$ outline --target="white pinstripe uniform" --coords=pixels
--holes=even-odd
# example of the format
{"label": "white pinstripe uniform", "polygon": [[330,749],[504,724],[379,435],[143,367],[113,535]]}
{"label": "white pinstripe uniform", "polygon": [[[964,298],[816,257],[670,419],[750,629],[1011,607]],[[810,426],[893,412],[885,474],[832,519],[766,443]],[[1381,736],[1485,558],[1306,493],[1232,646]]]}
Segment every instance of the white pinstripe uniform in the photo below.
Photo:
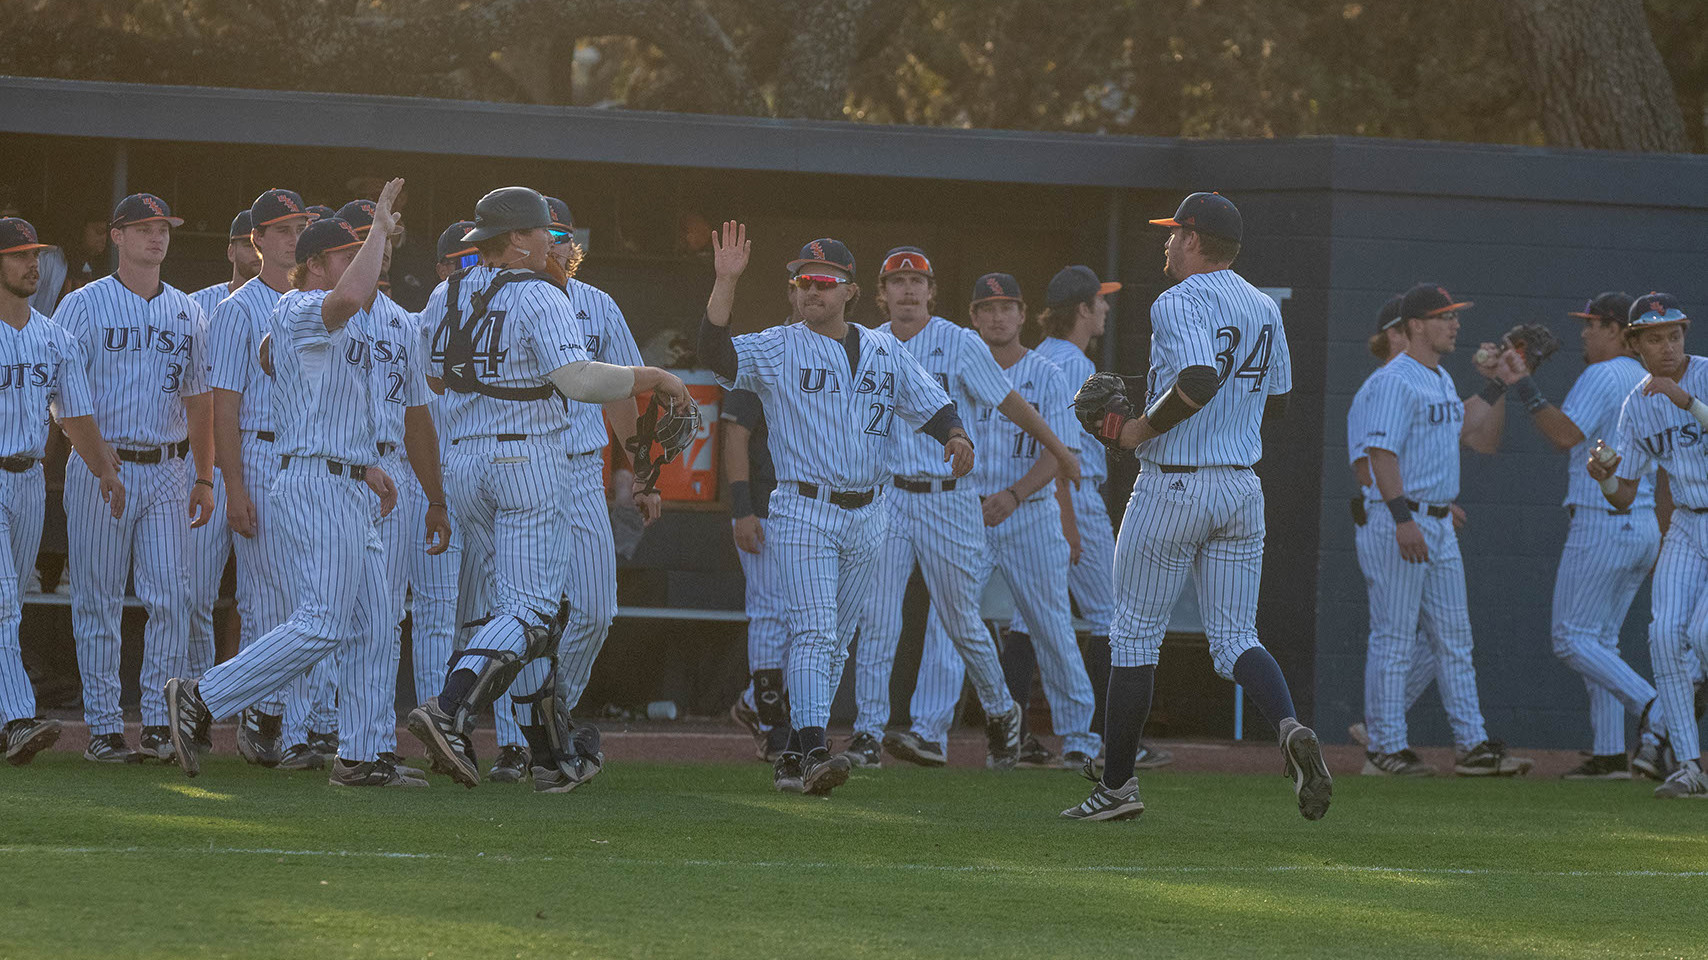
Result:
{"label": "white pinstripe uniform", "polygon": [[[755,516],[758,520],[761,537],[761,550],[758,554],[736,549],[744,577],[744,605],[748,620],[747,631],[748,668],[750,676],[762,670],[785,670],[789,637],[785,624],[787,613],[778,575],[772,568],[773,551],[763,545],[769,541],[769,501],[776,484],[767,438],[768,430],[762,404],[757,395],[746,390],[731,390],[726,393],[720,415],[723,420],[745,427],[749,432],[749,479]],[[741,696],[747,708],[759,711],[751,678]],[[772,727],[762,719],[759,726],[768,731]]]}
{"label": "white pinstripe uniform", "polygon": [[[75,455],[68,461],[64,494],[69,536],[68,569],[71,578],[73,622],[90,736],[122,733],[123,719],[119,704],[120,626],[127,574],[134,573],[135,591],[148,612],[140,687],[144,726],[167,725],[163,690],[166,678],[183,675],[187,667],[189,582],[186,574],[189,478],[186,472],[188,420],[184,399],[207,392],[201,310],[183,293],[165,283],[153,299],[142,299],[112,274],[71,293],[61,301],[54,318],[80,346],[102,435],[122,457],[120,474],[127,492],[123,516],[115,520],[102,500],[97,477]],[[153,462],[140,462],[129,450]]]}
{"label": "white pinstripe uniform", "polygon": [[[921,568],[939,617],[946,617],[953,649],[971,670],[981,703],[990,715],[1006,713],[1013,707],[995,644],[980,616],[981,592],[992,563],[974,478],[955,481],[940,444],[929,436],[915,433],[897,436],[889,461],[898,489],[886,491],[883,510],[888,533],[881,548],[871,591],[867,594],[855,656],[857,718],[854,730],[880,739],[890,718],[890,679],[902,627],[902,599],[916,562]],[[975,331],[934,316],[903,345],[964,412],[994,410],[1014,387]],[[948,681],[953,687],[926,693],[927,703],[956,702],[962,689],[960,670]],[[1001,447],[987,447],[980,435],[975,471],[987,458],[1001,456]],[[1013,447],[1011,436],[992,440]],[[878,330],[892,332],[887,322]]]}
{"label": "white pinstripe uniform", "polygon": [[[1615,449],[1622,457],[1616,473],[1621,480],[1638,480],[1658,467],[1667,471],[1675,507],[1654,571],[1650,646],[1659,708],[1671,722],[1667,733],[1676,755],[1682,762],[1700,757],[1700,732],[1693,713],[1693,680],[1708,668],[1708,434],[1689,412],[1680,409],[1664,395],[1643,396],[1640,389],[1647,377],[1626,398],[1619,414]],[[1696,398],[1708,396],[1708,357],[1690,354],[1679,386]]]}
{"label": "white pinstripe uniform", "polygon": [[[1000,525],[984,528],[988,553],[1006,580],[1021,618],[1031,633],[1055,732],[1063,737],[1063,752],[1078,751],[1095,757],[1101,745],[1101,735],[1089,730],[1095,696],[1074,634],[1067,577],[1070,552],[1061,523],[1054,479],[1023,502]],[[992,406],[972,399],[968,426],[982,455],[975,464],[972,485],[981,498],[995,495],[1016,483],[1040,457],[1050,456],[1035,440]],[[944,743],[961,687],[962,665],[949,652],[940,612],[934,603],[911,709],[915,732],[935,743]],[[1072,391],[1059,368],[1030,349],[1005,372],[1010,385],[1040,413],[1058,437],[1073,437],[1078,426],[1072,410]],[[980,596],[991,568],[987,566],[977,588]]]}
{"label": "white pinstripe uniform", "polygon": [[[569,604],[569,618],[559,643],[559,690],[570,710],[579,702],[616,611],[616,559],[600,454],[610,441],[601,405],[569,401],[567,405],[568,426],[563,435],[572,470],[568,495],[563,505],[570,518],[571,555],[575,558],[563,589]],[[617,304],[607,293],[571,277],[565,284],[571,307],[584,332],[586,352],[592,360],[627,367],[643,366],[640,351]],[[513,702],[510,710],[495,708],[495,731],[500,745],[523,745]]]}
{"label": "white pinstripe uniform", "polygon": [[[457,618],[459,580],[463,538],[459,526],[446,505],[452,531],[448,548],[439,555],[428,555],[426,540],[412,542],[406,568],[411,595],[411,661],[417,702],[424,702],[442,690],[448,669],[448,661],[457,642],[460,624]],[[427,498],[412,469],[406,469],[402,478],[394,477],[398,487],[398,505],[394,510],[407,529],[424,529]],[[427,375],[438,376],[431,366],[431,340],[438,321],[423,313],[412,316],[416,325],[417,355]],[[443,398],[429,390],[427,406],[438,436],[441,477],[451,447],[446,429]],[[403,465],[408,466],[407,451],[400,448]]]}
{"label": "white pinstripe uniform", "polygon": [[59,325],[33,309],[23,329],[0,328],[0,458],[34,460],[24,470],[0,469],[0,606],[0,724],[36,716],[34,691],[21,660],[19,633],[21,619],[20,582],[34,569],[41,536],[46,495],[41,460],[45,455],[49,413],[62,418],[91,415],[95,410],[79,347]]}
{"label": "white pinstripe uniform", "polygon": [[[446,464],[447,495],[464,537],[459,587],[458,623],[492,616],[468,641],[465,649],[525,652],[528,629],[544,627],[554,620],[573,557],[571,515],[566,508],[576,468],[565,454],[566,415],[562,395],[523,401],[503,400],[474,393],[447,392],[443,398],[446,426],[452,445]],[[517,281],[495,292],[474,342],[474,365],[481,381],[497,388],[550,386],[549,373],[572,362],[587,360],[586,335],[561,289],[536,281]],[[442,282],[431,295],[422,315],[440,318],[433,335],[430,370],[442,364],[448,331],[446,324],[448,285]],[[499,271],[476,265],[462,277],[455,307],[463,323],[469,319],[471,297],[491,284]],[[527,662],[511,685],[527,694],[541,689],[550,675],[551,660],[543,656]],[[452,668],[480,672],[488,657],[468,653]],[[482,589],[488,576],[493,580],[492,590]]]}
{"label": "white pinstripe uniform", "polygon": [[[219,303],[209,323],[209,387],[240,392],[239,424],[244,481],[256,513],[255,537],[231,536],[236,559],[236,605],[240,620],[239,649],[243,649],[291,615],[295,593],[295,567],[282,536],[271,535],[269,493],[279,468],[271,400],[273,380],[259,365],[259,343],[270,328],[271,316],[282,295],[256,276]],[[283,715],[285,690],[272,691],[254,706],[268,715]],[[304,730],[286,731],[286,746],[304,741]],[[230,527],[216,519],[208,525]]]}
{"label": "white pinstripe uniform", "polygon": [[335,663],[337,685],[345,694],[338,708],[339,755],[347,764],[371,761],[390,746],[382,739],[381,728],[395,724],[392,697],[380,695],[397,671],[389,655],[395,627],[390,623],[383,549],[373,518],[373,494],[356,472],[377,465],[378,420],[387,401],[385,380],[374,371],[377,348],[375,318],[367,311],[358,312],[336,331],[327,330],[321,312],[328,290],[287,292],[270,321],[275,382],[272,397],[279,430],[275,446],[282,461],[269,495],[273,530],[283,541],[297,573],[295,608],[288,618],[200,680],[198,691],[214,720],[231,716],[323,662]]}
{"label": "white pinstripe uniform", "polygon": [[[226,564],[232,553],[233,533],[226,521],[226,496],[222,473],[216,468],[211,471],[212,499],[210,521],[190,531],[188,537],[188,571],[192,601],[189,624],[189,653],[187,678],[199,678],[214,664],[215,640],[213,628],[213,610]],[[204,326],[200,336],[204,344],[210,344],[209,334],[215,309],[232,292],[226,280],[190,294],[190,299],[203,309]],[[190,479],[192,484],[197,471],[193,455],[188,458]]]}
{"label": "white pinstripe uniform", "polygon": [[[1625,355],[1588,366],[1568,393],[1560,409],[1580,430],[1586,439],[1571,449],[1567,459],[1568,484],[1564,505],[1572,512],[1568,535],[1557,574],[1553,599],[1552,636],[1554,653],[1583,677],[1589,695],[1594,755],[1607,756],[1626,752],[1625,714],[1639,715],[1655,694],[1655,689],[1620,658],[1618,647],[1620,630],[1637,591],[1655,564],[1660,548],[1660,533],[1654,509],[1654,471],[1647,472],[1629,509],[1614,512],[1584,466],[1597,440],[1614,436],[1622,403],[1647,376],[1640,362]],[[1665,736],[1665,710],[1658,702],[1648,717],[1655,734]]]}
{"label": "white pinstripe uniform", "polygon": [[1365,447],[1395,453],[1406,499],[1420,504],[1413,514],[1428,546],[1428,562],[1412,564],[1400,556],[1393,517],[1379,498],[1370,505],[1367,534],[1384,548],[1370,551],[1366,577],[1371,603],[1371,628],[1366,673],[1365,710],[1371,753],[1388,754],[1409,748],[1404,711],[1407,669],[1420,627],[1436,640],[1437,684],[1460,751],[1481,744],[1487,738],[1476,687],[1463,561],[1447,507],[1459,494],[1461,432],[1465,405],[1446,369],[1429,367],[1402,353],[1371,384]]}
{"label": "white pinstripe uniform", "polygon": [[1111,658],[1114,668],[1157,665],[1167,621],[1189,574],[1194,579],[1215,671],[1228,680],[1241,653],[1262,645],[1254,630],[1265,534],[1264,498],[1260,482],[1250,467],[1262,458],[1261,424],[1268,396],[1287,394],[1293,388],[1288,341],[1277,304],[1232,271],[1226,269],[1192,275],[1160,295],[1151,308],[1153,330],[1146,407],[1174,386],[1181,371],[1196,365],[1216,368],[1221,386],[1207,404],[1168,432],[1141,443],[1135,452],[1141,465],[1117,540],[1115,560],[1116,604],[1111,623]]}
{"label": "white pinstripe uniform", "polygon": [[950,402],[945,392],[892,334],[848,324],[860,345],[858,366],[852,370],[845,345],[795,322],[732,338],[738,360],[735,380],[724,384],[758,393],[767,415],[769,441],[780,485],[771,498],[766,547],[772,551],[788,618],[789,647],[786,680],[794,729],[825,726],[863,598],[869,588],[884,530],[881,508],[874,503],[845,509],[828,502],[830,494],[872,492],[883,497],[897,417],[916,430]]}

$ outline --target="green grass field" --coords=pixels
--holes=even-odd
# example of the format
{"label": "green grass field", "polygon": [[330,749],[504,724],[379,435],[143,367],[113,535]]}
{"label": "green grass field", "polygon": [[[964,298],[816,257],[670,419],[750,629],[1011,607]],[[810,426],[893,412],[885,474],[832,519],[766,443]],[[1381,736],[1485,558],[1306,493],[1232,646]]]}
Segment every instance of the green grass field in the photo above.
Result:
{"label": "green grass field", "polygon": [[339,791],[315,774],[283,774],[216,757],[197,781],[163,768],[100,768],[57,752],[22,770],[0,769],[1,862],[8,880],[0,897],[0,957],[728,957],[1176,957],[1703,957],[1701,923],[1708,896],[1708,804],[1653,801],[1643,785],[1553,782],[1392,781],[1342,777],[1328,819],[1313,825],[1298,816],[1283,778],[1158,772],[1143,782],[1148,811],[1138,823],[1080,824],[1058,821],[1056,811],[1083,798],[1083,781],[1068,773],[890,769],[857,775],[829,800],[773,794],[764,766],[617,764],[582,792],[536,797],[525,787],[458,788],[438,777],[431,790]]}

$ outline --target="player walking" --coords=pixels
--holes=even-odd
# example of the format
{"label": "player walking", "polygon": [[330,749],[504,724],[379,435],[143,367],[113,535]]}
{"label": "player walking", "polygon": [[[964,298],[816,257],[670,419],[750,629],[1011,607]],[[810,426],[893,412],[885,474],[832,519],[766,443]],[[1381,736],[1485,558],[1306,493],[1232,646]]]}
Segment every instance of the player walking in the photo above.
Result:
{"label": "player walking", "polygon": [[[881,745],[900,759],[937,767],[946,763],[945,739],[921,734],[920,729],[884,733],[890,716],[890,678],[902,626],[902,599],[916,562],[931,593],[934,616],[970,672],[987,719],[987,766],[1005,769],[1016,765],[1020,743],[1020,710],[1006,685],[997,648],[979,613],[982,591],[991,563],[978,487],[982,470],[965,486],[952,475],[936,441],[922,434],[898,435],[889,460],[896,492],[885,495],[883,508],[887,529],[855,650],[857,717],[854,737],[845,752],[853,766],[879,766]],[[1050,467],[1065,463],[1068,476],[1078,473],[1077,458],[1015,386],[976,333],[931,313],[937,291],[930,261],[917,246],[891,249],[879,270],[877,303],[888,319],[879,329],[900,339],[915,360],[946,390],[960,412],[997,410],[1013,432],[1000,438],[1002,443],[1045,448]],[[951,687],[927,694],[928,702],[954,704],[962,689],[958,670]],[[1066,429],[1077,429],[1068,416],[1065,384],[1058,422]],[[997,438],[980,437],[978,445],[992,452]]]}
{"label": "player walking", "polygon": [[[165,704],[159,693],[167,677],[181,675],[187,668],[189,625],[188,532],[210,520],[213,488],[210,413],[204,377],[207,366],[200,310],[187,296],[159,279],[173,228],[182,224],[162,201],[149,193],[124,198],[113,212],[110,235],[119,263],[117,272],[74,291],[60,302],[54,319],[78,345],[91,388],[97,424],[118,458],[129,505],[122,516],[112,516],[98,471],[79,456],[67,465],[64,499],[68,528],[73,622],[90,736],[86,759],[118,764],[141,759],[125,746],[119,698],[120,627],[127,577],[131,577],[148,614],[141,676],[143,728],[139,754],[165,761],[172,759]],[[193,486],[183,458],[195,448],[197,469]]]}
{"label": "player walking", "polygon": [[1654,572],[1650,649],[1656,677],[1657,706],[1671,722],[1668,733],[1679,765],[1653,793],[1659,798],[1708,798],[1708,779],[1700,765],[1700,735],[1693,711],[1693,680],[1708,663],[1703,637],[1708,630],[1708,486],[1708,457],[1703,457],[1703,438],[1708,432],[1708,357],[1686,354],[1685,337],[1690,321],[1674,297],[1657,292],[1640,296],[1631,304],[1625,336],[1648,373],[1622,403],[1614,447],[1599,443],[1587,461],[1589,474],[1598,482],[1606,500],[1617,510],[1628,510],[1637,500],[1642,478],[1656,468],[1667,470],[1675,505]]}
{"label": "player walking", "polygon": [[717,277],[700,330],[699,358],[728,386],[751,390],[762,398],[778,480],[766,527],[766,549],[775,550],[772,569],[780,573],[789,637],[785,685],[791,701],[792,736],[774,768],[774,785],[781,790],[825,794],[848,780],[849,759],[829,753],[824,730],[864,595],[869,589],[883,532],[882,512],[873,506],[888,478],[895,417],[936,439],[954,462],[953,477],[963,476],[973,465],[973,448],[946,393],[893,335],[848,323],[845,311],[858,295],[854,257],[841,242],[827,238],[811,241],[788,266],[793,322],[732,339],[728,329],[736,284],[751,255],[744,226],[729,221],[712,240]]}
{"label": "player walking", "polygon": [[476,227],[465,239],[477,244],[483,262],[437,287],[424,310],[426,318],[441,317],[432,340],[434,363],[443,372],[445,420],[452,446],[446,469],[450,503],[464,535],[460,602],[465,606],[479,593],[477,578],[494,577],[493,602],[488,610],[460,610],[461,621],[488,616],[456,661],[440,694],[410,712],[409,725],[432,759],[467,787],[477,786],[480,777],[468,743],[475,715],[517,683],[533,707],[522,720],[536,792],[568,792],[595,773],[602,758],[593,729],[570,734],[566,705],[556,693],[557,614],[576,536],[566,507],[577,468],[565,454],[565,399],[595,405],[655,390],[676,406],[693,402],[679,378],[657,368],[608,365],[587,357],[586,336],[560,283],[547,274],[553,218],[544,196],[526,187],[505,187],[487,194],[476,206]]}
{"label": "player walking", "polygon": [[13,332],[0,340],[0,747],[8,763],[20,767],[56,741],[62,729],[59,720],[37,717],[34,692],[21,660],[19,629],[22,615],[18,584],[33,569],[40,542],[46,494],[41,461],[45,454],[49,413],[56,417],[83,461],[98,470],[99,492],[114,520],[123,516],[125,495],[116,456],[102,438],[93,416],[94,406],[78,346],[62,328],[29,305],[40,281],[39,251],[49,246],[39,242],[33,226],[19,217],[0,219],[0,317]]}
{"label": "player walking", "polygon": [[780,589],[781,573],[771,565],[775,551],[765,546],[771,496],[778,484],[768,445],[764,409],[758,395],[749,390],[733,389],[725,392],[720,415],[723,422],[723,463],[732,501],[732,532],[744,576],[748,661],[751,681],[731,709],[731,716],[755,737],[756,756],[773,764],[787,748],[791,728],[784,679],[788,642],[785,600]]}
{"label": "player walking", "polygon": [[1061,813],[1070,819],[1111,820],[1138,817],[1144,808],[1132,770],[1139,737],[1150,708],[1155,671],[1168,618],[1188,575],[1195,581],[1215,669],[1242,686],[1277,730],[1302,815],[1320,819],[1329,807],[1332,785],[1315,732],[1298,722],[1286,679],[1255,633],[1265,526],[1263,492],[1252,467],[1262,456],[1261,423],[1283,416],[1292,384],[1287,338],[1277,304],[1229,269],[1239,251],[1243,223],[1234,204],[1214,193],[1188,195],[1173,218],[1150,222],[1171,228],[1165,250],[1165,272],[1177,282],[1152,305],[1153,332],[1145,411],[1133,417],[1118,377],[1100,373],[1075,399],[1082,421],[1097,425],[1099,437],[1135,451],[1141,466],[1116,543],[1117,600],[1111,626],[1112,667],[1107,704],[1107,762],[1100,781],[1086,801]]}

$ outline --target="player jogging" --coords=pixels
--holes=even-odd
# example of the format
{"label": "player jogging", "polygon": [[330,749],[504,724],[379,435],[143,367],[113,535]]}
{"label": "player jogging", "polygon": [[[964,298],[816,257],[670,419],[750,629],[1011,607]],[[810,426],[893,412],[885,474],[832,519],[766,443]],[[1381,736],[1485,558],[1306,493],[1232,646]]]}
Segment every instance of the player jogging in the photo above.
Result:
{"label": "player jogging", "polygon": [[787,747],[791,729],[784,679],[788,642],[785,601],[780,588],[781,574],[772,567],[773,550],[766,546],[770,499],[778,483],[768,446],[764,408],[757,394],[749,390],[733,389],[725,392],[720,414],[723,424],[723,464],[731,495],[732,533],[744,577],[745,609],[747,616],[747,650],[750,681],[731,709],[731,717],[748,729],[755,739],[756,757],[773,764]]}

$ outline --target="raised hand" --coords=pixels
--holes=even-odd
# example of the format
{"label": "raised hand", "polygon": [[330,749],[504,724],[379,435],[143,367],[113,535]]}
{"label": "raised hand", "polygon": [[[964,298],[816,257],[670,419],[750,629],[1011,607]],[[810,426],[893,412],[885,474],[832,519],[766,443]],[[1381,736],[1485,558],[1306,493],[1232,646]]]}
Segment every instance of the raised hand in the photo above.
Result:
{"label": "raised hand", "polygon": [[741,275],[748,264],[751,252],[751,242],[747,239],[745,224],[727,220],[723,225],[721,232],[714,230],[712,234],[713,260],[717,277],[733,279]]}

